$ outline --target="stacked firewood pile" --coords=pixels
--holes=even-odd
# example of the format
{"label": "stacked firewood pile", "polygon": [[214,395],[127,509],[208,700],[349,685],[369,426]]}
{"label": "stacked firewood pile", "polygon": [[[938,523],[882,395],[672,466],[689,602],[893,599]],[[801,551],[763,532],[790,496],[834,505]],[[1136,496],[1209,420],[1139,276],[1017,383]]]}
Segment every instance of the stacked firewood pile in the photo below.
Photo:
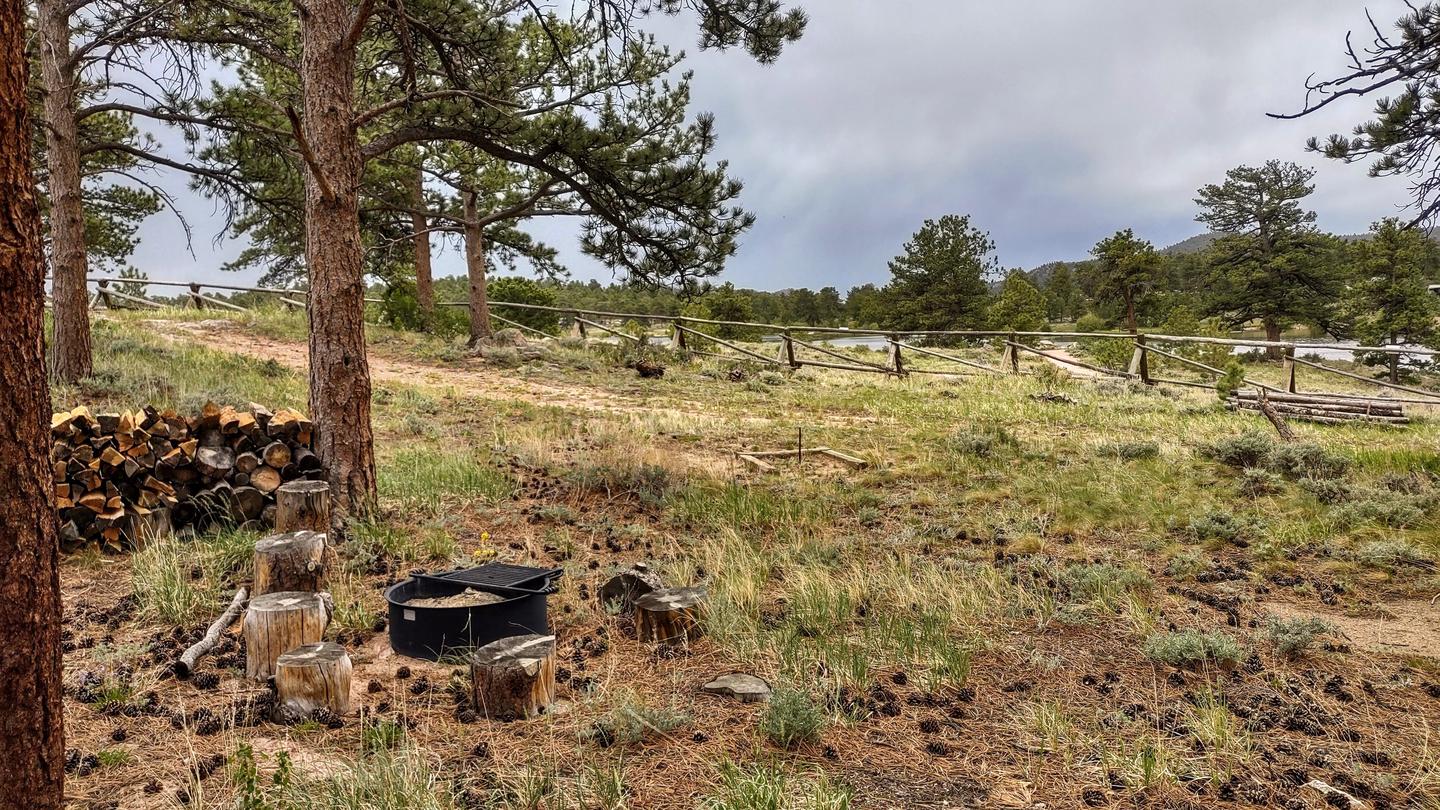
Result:
{"label": "stacked firewood pile", "polygon": [[[1328,424],[1334,424],[1352,421],[1364,421],[1400,425],[1408,424],[1409,420],[1405,414],[1401,403],[1377,401],[1373,399],[1353,398],[1331,394],[1316,394],[1312,395],[1265,391],[1264,398],[1275,411],[1283,417]],[[1261,411],[1259,392],[1243,388],[1231,396],[1228,406],[1233,410]]]}
{"label": "stacked firewood pile", "polygon": [[92,414],[85,406],[53,415],[51,460],[62,547],[69,551],[94,542],[108,550],[122,550],[154,535],[189,526],[199,529],[219,520],[258,528],[273,524],[274,492],[287,480],[323,477],[320,461],[311,448],[313,425],[301,412],[283,408],[273,413],[254,402],[246,412],[209,403],[193,418],[149,406],[134,412]]}

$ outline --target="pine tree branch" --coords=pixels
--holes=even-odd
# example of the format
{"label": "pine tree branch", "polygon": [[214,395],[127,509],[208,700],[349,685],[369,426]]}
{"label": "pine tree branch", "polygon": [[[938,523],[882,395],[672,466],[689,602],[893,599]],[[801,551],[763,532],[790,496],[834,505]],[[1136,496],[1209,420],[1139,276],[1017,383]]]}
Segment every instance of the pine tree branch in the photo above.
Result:
{"label": "pine tree branch", "polygon": [[292,106],[286,106],[285,111],[286,115],[291,124],[293,133],[299,152],[309,171],[314,178],[324,200],[331,201],[335,200],[336,196],[327,179],[320,167],[317,159],[309,143],[304,134],[303,127],[298,115]]}

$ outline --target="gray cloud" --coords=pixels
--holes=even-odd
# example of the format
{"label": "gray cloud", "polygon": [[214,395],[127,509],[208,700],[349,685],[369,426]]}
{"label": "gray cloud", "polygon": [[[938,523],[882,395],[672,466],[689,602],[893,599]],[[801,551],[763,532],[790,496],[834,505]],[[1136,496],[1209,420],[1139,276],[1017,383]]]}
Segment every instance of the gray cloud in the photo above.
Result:
{"label": "gray cloud", "polygon": [[[1370,102],[1345,104],[1299,123],[1270,120],[1264,113],[1294,110],[1303,100],[1303,81],[1313,71],[1325,76],[1342,68],[1344,32],[1365,29],[1364,9],[1351,0],[1148,0],[985,2],[978,0],[808,0],[811,28],[772,66],[759,66],[740,53],[692,53],[695,108],[716,114],[720,155],[747,185],[742,202],[760,218],[723,277],[750,288],[848,286],[887,280],[886,262],[925,218],[964,212],[991,234],[1007,267],[1083,257],[1096,240],[1127,226],[1162,246],[1196,234],[1194,191],[1236,165],[1281,157],[1317,167],[1317,192],[1311,199],[1321,227],[1338,232],[1359,232],[1408,201],[1404,180],[1371,180],[1362,166],[1343,166],[1303,152],[1306,136],[1348,130],[1365,116]],[[208,241],[218,225],[209,202],[188,199],[184,207],[197,224],[196,260],[183,255],[174,222],[158,218],[145,226],[135,262],[153,277],[221,278],[216,266],[238,248]],[[574,251],[573,228],[545,222],[533,230],[561,248],[576,277],[608,279],[610,272]],[[692,20],[661,20],[654,27],[677,47],[693,43]],[[1386,26],[1405,10],[1399,0],[1377,0],[1369,9]],[[448,249],[437,258],[440,274],[462,273],[459,255]],[[170,178],[171,189],[184,189],[184,179]]]}

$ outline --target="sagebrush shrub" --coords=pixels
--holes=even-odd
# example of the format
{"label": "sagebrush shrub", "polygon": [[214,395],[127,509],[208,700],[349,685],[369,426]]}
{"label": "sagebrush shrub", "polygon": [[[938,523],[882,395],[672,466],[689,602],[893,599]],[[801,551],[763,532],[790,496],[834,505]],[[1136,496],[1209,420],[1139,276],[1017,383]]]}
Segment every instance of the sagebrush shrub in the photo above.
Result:
{"label": "sagebrush shrub", "polygon": [[973,430],[961,430],[951,435],[949,443],[953,450],[961,454],[981,458],[991,458],[1006,450],[1013,450],[1019,448],[1019,441],[1015,436],[1003,427],[990,425]]}
{"label": "sagebrush shrub", "polygon": [[822,709],[811,696],[801,691],[789,688],[780,688],[773,693],[761,721],[761,730],[767,737],[780,746],[788,748],[799,744],[817,741],[826,723],[826,717]]}
{"label": "sagebrush shrub", "polygon": [[1240,644],[1227,634],[1219,632],[1203,633],[1191,630],[1177,632],[1157,633],[1147,638],[1144,644],[1144,655],[1155,661],[1178,667],[1192,667],[1207,663],[1231,664],[1243,659],[1244,652]]}
{"label": "sagebrush shrub", "polygon": [[1266,637],[1275,647],[1277,652],[1283,656],[1292,658],[1303,656],[1319,636],[1334,632],[1335,628],[1325,621],[1314,618],[1294,618],[1290,619],[1272,618],[1267,625],[1265,633]]}

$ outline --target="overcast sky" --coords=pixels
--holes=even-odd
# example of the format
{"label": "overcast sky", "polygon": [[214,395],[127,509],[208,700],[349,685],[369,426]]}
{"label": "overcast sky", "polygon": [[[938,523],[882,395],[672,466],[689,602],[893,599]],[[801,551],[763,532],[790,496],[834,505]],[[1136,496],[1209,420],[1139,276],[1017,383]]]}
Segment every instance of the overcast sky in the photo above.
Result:
{"label": "overcast sky", "polygon": [[[1352,0],[1008,0],[807,0],[810,27],[772,66],[758,66],[742,52],[699,52],[694,47],[693,19],[655,26],[673,45],[687,49],[694,72],[694,108],[716,114],[720,155],[746,186],[741,202],[759,218],[721,279],[752,288],[851,286],[888,279],[886,263],[925,219],[960,212],[991,233],[1005,266],[1029,268],[1049,260],[1082,259],[1097,240],[1125,226],[1162,247],[1199,233],[1193,193],[1234,166],[1279,158],[1317,167],[1316,192],[1310,199],[1322,229],[1358,233],[1408,201],[1405,181],[1370,179],[1363,165],[1344,165],[1304,152],[1306,137],[1348,130],[1370,111],[1369,100],[1343,104],[1309,119],[1291,122],[1268,119],[1264,113],[1293,111],[1302,103],[1307,74],[1332,75],[1344,66],[1342,48],[1346,31],[1366,32],[1365,6]],[[240,249],[234,242],[212,243],[220,224],[210,203],[187,194],[183,178],[168,178],[196,230],[192,260],[174,219],[159,215],[144,226],[134,263],[155,279],[235,280],[217,267]],[[534,230],[560,248],[575,277],[609,279],[611,271],[577,254],[573,230],[547,222]],[[1400,0],[1373,0],[1367,7],[1386,28],[1405,10]],[[463,274],[461,257],[451,249],[437,257],[437,275]]]}

